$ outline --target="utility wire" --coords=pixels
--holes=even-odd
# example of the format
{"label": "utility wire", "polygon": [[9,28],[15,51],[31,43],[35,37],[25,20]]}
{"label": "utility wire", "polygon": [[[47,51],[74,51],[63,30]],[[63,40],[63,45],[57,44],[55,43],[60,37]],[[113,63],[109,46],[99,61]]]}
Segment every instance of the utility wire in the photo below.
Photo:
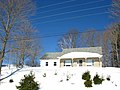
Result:
{"label": "utility wire", "polygon": [[[95,1],[91,2],[93,1],[89,2],[80,4],[78,5],[84,5],[91,4],[104,1],[106,0],[98,0],[100,1]],[[35,10],[36,10],[47,7],[54,6],[54,5],[55,4],[51,4],[46,6],[36,8]],[[57,10],[66,8],[70,7],[79,6],[77,5],[71,5],[73,6],[68,6],[61,8],[57,8],[59,9]],[[61,3],[62,4],[75,1],[77,0],[71,0],[69,1],[61,2]],[[56,10],[58,9],[54,9],[52,10],[51,10],[40,12],[41,13],[52,11]],[[57,3],[55,5],[60,4],[60,3]],[[34,11],[32,10],[27,10],[30,11]]]}
{"label": "utility wire", "polygon": [[39,9],[42,8],[44,8],[52,6],[58,5],[70,2],[77,1],[75,0],[68,0],[70,1],[66,1],[58,3],[52,4],[45,6],[39,7]]}
{"label": "utility wire", "polygon": [[33,19],[29,19],[32,20],[36,20],[46,18],[52,17],[55,16],[53,17],[57,16],[67,14],[71,13],[80,12],[84,11],[97,9],[102,8],[104,8],[112,5],[103,5],[105,6],[101,6],[89,8],[80,10],[76,10],[67,12],[55,14],[42,17]]}
{"label": "utility wire", "polygon": [[[80,4],[68,6],[59,8],[46,11],[41,12],[38,14],[43,13],[54,11],[64,9],[73,7],[86,5],[88,4],[92,4],[104,1],[106,0],[98,0],[100,1],[95,1],[84,3],[81,4],[80,2]],[[39,8],[38,7],[38,9],[39,9]]]}
{"label": "utility wire", "polygon": [[[23,41],[21,40],[25,41],[29,41],[37,39],[44,38],[55,37],[67,35],[69,33],[64,32],[66,33],[60,33],[48,35],[45,35],[37,37],[26,39],[20,39],[16,40],[18,39],[14,40],[10,40],[7,42],[19,41]],[[88,31],[82,32],[78,32],[78,34],[90,32],[96,31],[97,32],[103,32],[103,30],[90,30]],[[72,34],[72,33],[71,32],[71,34]],[[73,34],[74,34],[74,33],[73,32]]]}
{"label": "utility wire", "polygon": [[[66,35],[69,33],[57,33],[59,34],[47,35],[45,35],[37,38],[44,38],[53,37]],[[98,30],[90,30],[88,31],[82,32],[78,32],[78,34],[84,33],[91,32],[95,31],[98,32]],[[75,34],[73,33],[72,33],[70,34]],[[101,29],[101,31],[102,31],[102,30]],[[100,32],[100,31],[99,30],[99,32]]]}
{"label": "utility wire", "polygon": [[60,21],[75,19],[84,17],[96,15],[100,15],[110,13],[108,12],[103,12],[101,13],[96,13],[90,14],[79,16],[67,18],[59,19],[47,21],[39,23],[40,22],[34,23],[37,24],[47,23]]}
{"label": "utility wire", "polygon": [[26,10],[29,12],[32,11],[36,11],[36,10],[48,7],[57,5],[66,3],[75,1],[77,0],[68,0],[70,1],[66,1],[58,3],[52,4],[45,6],[39,7],[35,9]]}

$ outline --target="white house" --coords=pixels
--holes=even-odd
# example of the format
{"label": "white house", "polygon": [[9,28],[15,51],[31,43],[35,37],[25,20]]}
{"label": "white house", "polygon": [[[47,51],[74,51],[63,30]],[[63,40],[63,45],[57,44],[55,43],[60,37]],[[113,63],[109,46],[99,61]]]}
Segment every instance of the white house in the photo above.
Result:
{"label": "white house", "polygon": [[42,67],[49,67],[47,68],[54,67],[74,67],[89,66],[102,67],[102,48],[100,47],[88,47],[84,48],[75,48],[65,49],[61,52],[47,53],[40,58],[41,66]]}

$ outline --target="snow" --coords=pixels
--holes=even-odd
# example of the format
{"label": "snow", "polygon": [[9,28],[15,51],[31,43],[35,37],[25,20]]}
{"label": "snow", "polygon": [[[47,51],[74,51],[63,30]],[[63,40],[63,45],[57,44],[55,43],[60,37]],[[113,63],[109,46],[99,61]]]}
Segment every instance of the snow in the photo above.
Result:
{"label": "snow", "polygon": [[[0,90],[6,90],[10,89],[11,90],[16,90],[16,86],[19,85],[20,79],[24,77],[24,75],[29,74],[32,70],[35,75],[35,81],[37,81],[40,85],[40,90],[65,90],[63,89],[72,90],[120,90],[120,68],[108,67],[104,68],[100,67],[99,68],[95,67],[80,67],[76,68],[72,67],[56,68],[50,68],[32,67],[25,67],[14,74],[8,78],[0,82]],[[102,85],[94,85],[93,83],[93,87],[89,88],[86,88],[84,85],[84,80],[82,80],[82,74],[87,71],[90,71],[90,73],[92,77],[92,79],[97,72],[99,75],[104,77],[105,80],[108,75],[112,76],[110,81],[104,80],[106,81],[103,81]],[[5,67],[3,67],[2,70],[2,77],[4,77],[9,74],[15,70],[16,70],[16,68],[12,68],[12,71],[8,69]],[[9,80],[12,79],[15,81],[13,83],[9,83]],[[66,81],[67,76],[71,77],[69,81]],[[44,73],[46,73],[46,77],[43,77]],[[56,74],[58,75],[55,75]]]}
{"label": "snow", "polygon": [[71,52],[66,54],[65,54],[60,57],[57,58],[63,59],[62,58],[66,59],[64,58],[87,58],[90,57],[88,58],[97,57],[101,58],[103,56],[97,53],[85,52]]}

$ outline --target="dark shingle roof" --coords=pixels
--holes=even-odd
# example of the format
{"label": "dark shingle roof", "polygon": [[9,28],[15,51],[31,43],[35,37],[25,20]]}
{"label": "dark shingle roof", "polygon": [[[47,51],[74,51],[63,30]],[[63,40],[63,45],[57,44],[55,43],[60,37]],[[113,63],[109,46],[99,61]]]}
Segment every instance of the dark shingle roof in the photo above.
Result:
{"label": "dark shingle roof", "polygon": [[72,52],[86,52],[97,53],[102,55],[102,47],[85,47],[83,48],[75,48],[63,49],[63,51],[61,52],[51,52],[47,53],[40,58],[41,59],[57,59],[57,57],[59,57],[63,55],[64,54]]}
{"label": "dark shingle roof", "polygon": [[61,56],[61,52],[49,52],[47,53],[40,58],[42,59],[55,59],[60,56]]}
{"label": "dark shingle roof", "polygon": [[64,49],[63,51],[64,53],[75,52],[88,52],[95,53],[102,54],[102,47],[85,47],[81,48],[76,48]]}

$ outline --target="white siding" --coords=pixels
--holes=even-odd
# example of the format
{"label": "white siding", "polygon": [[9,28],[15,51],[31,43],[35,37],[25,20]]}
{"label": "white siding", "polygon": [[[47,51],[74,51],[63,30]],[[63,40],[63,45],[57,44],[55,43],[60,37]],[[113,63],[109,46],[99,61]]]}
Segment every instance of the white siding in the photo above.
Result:
{"label": "white siding", "polygon": [[[51,68],[56,67],[60,67],[60,63],[59,59],[51,59],[47,60],[40,60],[40,65],[41,67],[45,67],[48,68],[46,67]],[[46,66],[46,62],[48,62],[48,66]],[[54,62],[56,62],[56,66],[54,66]]]}

